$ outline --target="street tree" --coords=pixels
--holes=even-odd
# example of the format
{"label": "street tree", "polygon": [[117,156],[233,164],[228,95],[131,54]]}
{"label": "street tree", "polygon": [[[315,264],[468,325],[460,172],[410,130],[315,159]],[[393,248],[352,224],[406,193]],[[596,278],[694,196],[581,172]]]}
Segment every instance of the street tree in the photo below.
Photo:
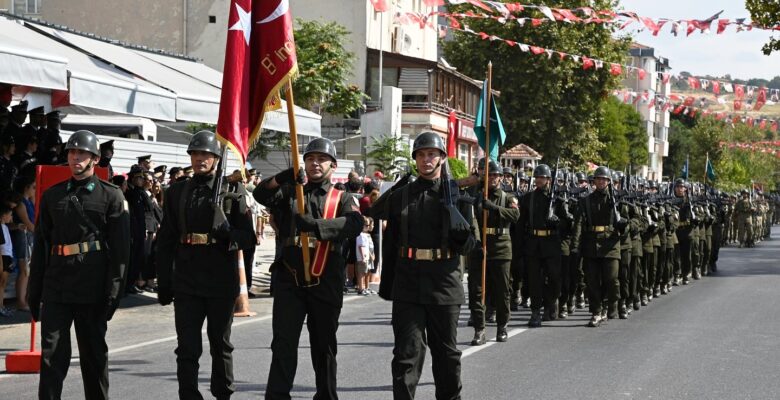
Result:
{"label": "street tree", "polygon": [[[445,58],[461,72],[473,77],[485,77],[488,61],[493,62],[493,88],[501,92],[498,101],[508,137],[504,147],[508,148],[519,143],[525,143],[540,151],[548,162],[553,162],[559,155],[575,164],[581,164],[598,158],[603,143],[598,140],[597,127],[601,104],[619,83],[619,77],[611,76],[607,62],[603,68],[584,70],[581,62],[577,63],[568,58],[561,60],[556,53],[550,57],[521,52],[517,46],[510,46],[499,41],[483,40],[478,36],[454,31],[453,38],[442,43]],[[613,38],[615,26],[604,24],[578,24],[546,23],[536,26],[530,22],[522,26],[512,21],[502,23],[496,20],[471,18],[464,21],[470,29],[522,43],[616,63],[624,64],[627,57],[630,40],[626,38]],[[612,9],[618,2],[607,0],[594,0],[590,6],[599,9]],[[563,0],[555,3],[560,8],[576,8],[582,5],[580,0]],[[524,17],[544,18],[537,10],[529,8],[521,12]],[[454,11],[474,10],[469,4],[450,8]]]}
{"label": "street tree", "polygon": [[[780,2],[776,1],[756,0],[745,0],[745,5],[750,14],[753,22],[765,27],[774,27],[780,25]],[[768,55],[776,50],[780,50],[780,40],[772,36],[767,43],[762,48],[763,54]]]}

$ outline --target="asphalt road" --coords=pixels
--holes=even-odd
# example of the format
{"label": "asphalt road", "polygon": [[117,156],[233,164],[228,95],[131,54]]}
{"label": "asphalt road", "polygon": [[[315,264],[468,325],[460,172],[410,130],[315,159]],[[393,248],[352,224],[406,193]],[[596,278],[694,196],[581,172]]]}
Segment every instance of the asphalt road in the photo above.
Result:
{"label": "asphalt road", "polygon": [[[526,330],[528,311],[513,313],[509,328],[511,337],[507,343],[490,342],[482,347],[468,347],[473,331],[465,325],[469,313],[464,307],[458,337],[464,354],[462,362],[463,399],[520,399],[771,399],[780,397],[780,380],[777,371],[780,349],[777,293],[780,287],[780,240],[769,240],[752,249],[722,248],[718,274],[675,289],[623,320],[612,320],[598,328],[586,328],[588,314],[581,310],[566,320],[547,323],[540,329]],[[150,297],[134,296],[109,325],[111,397],[118,399],[171,399],[177,396],[174,353],[175,343],[172,308],[157,306]],[[339,333],[339,395],[341,399],[392,399],[390,373],[392,353],[392,331],[390,325],[390,304],[378,298],[348,295],[342,312]],[[260,314],[254,318],[234,320],[233,335],[237,399],[262,398],[270,362],[271,323],[269,298],[252,300],[252,308]],[[35,399],[37,375],[0,375],[0,399]],[[298,373],[292,398],[312,398],[315,382],[308,357],[308,334],[301,336]],[[25,347],[29,336],[29,325],[0,326],[0,354]],[[77,357],[65,382],[64,399],[84,398]],[[434,388],[428,356],[416,398],[434,399]],[[204,333],[204,354],[201,360],[200,382],[204,397],[209,398],[210,359]],[[495,327],[488,328],[489,337],[495,337]]]}

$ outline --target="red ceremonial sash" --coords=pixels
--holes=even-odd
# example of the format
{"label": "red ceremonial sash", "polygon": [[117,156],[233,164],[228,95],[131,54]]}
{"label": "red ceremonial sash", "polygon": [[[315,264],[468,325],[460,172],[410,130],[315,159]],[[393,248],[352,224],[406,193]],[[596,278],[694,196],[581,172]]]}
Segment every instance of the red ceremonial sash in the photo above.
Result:
{"label": "red ceremonial sash", "polygon": [[[311,263],[311,276],[320,277],[324,271],[330,251],[331,245],[331,241],[318,241],[316,245]],[[323,219],[331,219],[336,217],[340,201],[343,191],[338,190],[331,187],[328,192],[324,208]]]}

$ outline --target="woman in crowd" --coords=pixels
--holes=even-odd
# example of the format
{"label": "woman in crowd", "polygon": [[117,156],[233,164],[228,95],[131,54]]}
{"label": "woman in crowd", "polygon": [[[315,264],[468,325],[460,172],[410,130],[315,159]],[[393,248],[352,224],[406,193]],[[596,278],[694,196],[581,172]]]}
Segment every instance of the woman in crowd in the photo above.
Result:
{"label": "woman in crowd", "polygon": [[18,268],[18,274],[16,279],[17,297],[17,309],[27,311],[29,308],[26,302],[26,294],[28,275],[29,261],[32,251],[35,214],[34,200],[36,189],[35,178],[31,176],[20,176],[15,183],[15,191],[21,195],[21,200],[15,207],[13,219],[17,229],[12,230],[11,238],[13,243],[13,252]]}

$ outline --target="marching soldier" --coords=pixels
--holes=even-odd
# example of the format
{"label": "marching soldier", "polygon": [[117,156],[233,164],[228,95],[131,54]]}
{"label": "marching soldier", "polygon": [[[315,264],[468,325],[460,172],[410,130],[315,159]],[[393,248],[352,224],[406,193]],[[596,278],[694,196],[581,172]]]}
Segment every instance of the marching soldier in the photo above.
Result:
{"label": "marching soldier", "polygon": [[617,313],[620,285],[618,279],[618,275],[620,255],[620,233],[628,226],[628,220],[620,218],[616,210],[616,200],[608,189],[611,179],[608,167],[597,167],[594,173],[595,190],[586,197],[580,200],[580,214],[576,221],[575,232],[579,232],[580,248],[580,253],[583,258],[584,268],[586,273],[589,296],[589,306],[592,317],[587,326],[598,327],[604,319],[602,305],[602,299],[607,298],[609,313],[614,318]]}
{"label": "marching soldier", "polygon": [[[488,199],[484,200],[483,192],[479,191],[476,195],[477,201],[474,212],[476,219],[477,227],[480,232],[483,226],[483,209],[488,213],[486,228],[487,240],[486,247],[487,253],[486,284],[492,292],[490,298],[496,311],[497,334],[495,339],[499,342],[505,342],[508,336],[506,328],[510,314],[511,279],[510,271],[512,256],[512,241],[510,237],[510,226],[519,219],[518,201],[513,195],[500,188],[502,182],[501,171],[496,163],[491,160],[488,167]],[[472,306],[472,319],[476,333],[470,345],[481,345],[486,343],[485,330],[485,314],[484,306],[481,302],[482,280],[481,258],[482,244],[477,242],[476,248],[480,254],[478,268],[472,268],[470,272],[477,272],[472,280],[474,292],[473,297],[481,300],[476,304]],[[481,233],[477,236],[482,237]]]}
{"label": "marching soldier", "polygon": [[457,327],[461,304],[465,302],[458,256],[468,254],[475,245],[472,229],[462,215],[469,215],[467,207],[461,205],[459,214],[453,208],[448,209],[443,206],[442,165],[446,160],[446,147],[441,137],[432,132],[422,132],[414,141],[412,154],[420,176],[417,180],[394,191],[388,201],[388,221],[385,233],[382,276],[379,294],[382,298],[393,301],[392,322],[395,339],[392,362],[393,394],[395,399],[413,399],[424,363],[426,345],[430,346],[433,362],[436,397],[440,399],[459,399],[462,387],[460,377],[460,352],[457,347]]}
{"label": "marching soldier", "polygon": [[[272,266],[275,276],[274,284],[272,357],[265,399],[289,399],[297,368],[297,349],[304,319],[309,332],[312,362],[315,373],[316,399],[337,399],[336,365],[338,320],[342,306],[345,272],[344,246],[348,239],[355,238],[363,230],[364,220],[360,214],[358,200],[352,195],[336,189],[331,182],[331,177],[337,166],[336,151],[332,141],[319,137],[307,145],[303,156],[307,181],[303,189],[306,207],[306,214],[298,214],[294,207],[296,175],[291,168],[261,182],[253,193],[255,200],[271,210],[278,229],[278,239],[283,245],[281,256]],[[302,232],[309,233],[309,248],[303,250],[300,238]],[[304,266],[302,250],[312,253],[310,266]],[[297,173],[298,183],[303,181],[303,170]]]}
{"label": "marching soldier", "polygon": [[684,179],[677,179],[675,182],[674,193],[677,198],[682,199],[683,203],[679,208],[678,221],[676,234],[679,245],[679,253],[682,284],[687,285],[689,281],[688,275],[692,274],[694,266],[693,261],[694,251],[693,247],[697,244],[697,240],[694,234],[694,225],[697,221],[695,212],[688,196],[688,188]]}
{"label": "marching soldier", "polygon": [[70,331],[74,322],[78,345],[86,399],[108,399],[108,353],[105,338],[108,322],[112,317],[124,292],[123,287],[130,243],[127,205],[119,188],[98,178],[93,171],[99,157],[97,137],[90,131],[74,132],[65,146],[71,178],[46,190],[41,199],[39,216],[36,225],[30,277],[28,285],[28,303],[34,320],[41,321],[41,339],[42,353],[39,392],[39,398],[56,399],[61,397],[64,378],[67,374],[71,358]]}
{"label": "marching soldier", "polygon": [[741,199],[736,203],[735,210],[737,220],[738,232],[739,248],[753,246],[753,231],[752,227],[753,223],[752,218],[752,214],[756,211],[750,199],[748,190],[744,189],[741,192]]}
{"label": "marching soldier", "polygon": [[237,270],[239,260],[237,250],[254,237],[251,222],[244,215],[245,201],[241,196],[225,196],[227,181],[223,183],[220,194],[223,198],[221,206],[212,202],[217,181],[216,172],[220,156],[220,146],[213,132],[201,131],[193,135],[187,150],[196,176],[191,180],[174,184],[169,188],[164,206],[164,215],[157,239],[158,302],[164,306],[173,302],[177,339],[177,374],[180,399],[202,399],[198,386],[199,361],[202,351],[202,327],[205,319],[212,363],[210,390],[217,399],[228,399],[234,391],[232,350],[230,338],[235,300],[239,293],[239,282]]}
{"label": "marching soldier", "polygon": [[557,201],[553,202],[554,195],[551,191],[551,183],[552,175],[549,166],[541,164],[533,170],[535,182],[535,190],[523,197],[520,207],[519,229],[527,232],[528,236],[525,246],[531,304],[531,316],[528,322],[528,327],[540,327],[542,323],[541,308],[545,307],[545,320],[555,320],[558,316],[558,301],[561,291],[561,237],[559,233],[560,224],[570,224],[573,218]]}

